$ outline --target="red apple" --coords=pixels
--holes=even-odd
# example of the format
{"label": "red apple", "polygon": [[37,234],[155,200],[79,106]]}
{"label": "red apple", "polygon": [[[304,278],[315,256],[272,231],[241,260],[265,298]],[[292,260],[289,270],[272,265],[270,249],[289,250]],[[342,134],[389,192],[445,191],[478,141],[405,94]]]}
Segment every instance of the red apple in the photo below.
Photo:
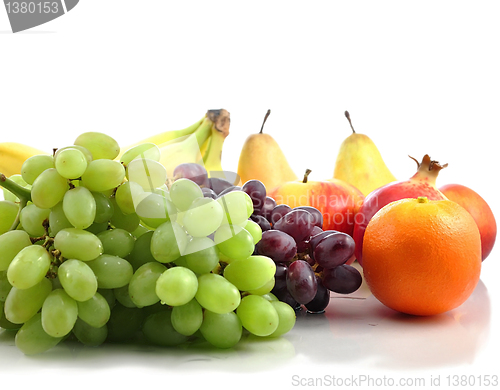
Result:
{"label": "red apple", "polygon": [[363,194],[355,187],[341,180],[335,179],[331,179],[327,181],[309,181],[308,176],[311,171],[307,170],[303,180],[287,182],[271,190],[269,194],[275,200],[277,204],[287,204],[292,208],[300,206],[311,206],[316,208],[323,214],[323,230],[336,230],[353,236],[354,217],[362,203],[364,198]]}
{"label": "red apple", "polygon": [[482,260],[484,261],[491,251],[495,242],[497,230],[496,222],[492,211],[488,204],[481,196],[471,189],[463,185],[457,184],[448,184],[439,188],[442,193],[449,199],[457,203],[467,210],[471,214],[477,225],[480,232],[482,249]]}

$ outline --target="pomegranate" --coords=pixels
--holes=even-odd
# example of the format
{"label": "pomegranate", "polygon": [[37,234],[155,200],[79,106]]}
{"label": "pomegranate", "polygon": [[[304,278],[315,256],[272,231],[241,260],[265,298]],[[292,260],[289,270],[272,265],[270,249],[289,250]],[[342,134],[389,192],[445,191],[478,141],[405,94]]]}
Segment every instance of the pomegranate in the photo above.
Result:
{"label": "pomegranate", "polygon": [[353,237],[355,241],[355,257],[362,266],[362,251],[364,232],[369,222],[376,212],[386,205],[394,201],[406,198],[416,198],[420,196],[424,196],[431,200],[440,200],[447,199],[445,195],[436,187],[436,179],[440,170],[446,167],[448,164],[441,165],[436,161],[430,159],[429,155],[425,155],[420,163],[415,158],[411,157],[418,165],[417,171],[410,179],[401,181],[392,182],[373,191],[367,195],[361,207],[355,217],[355,221],[353,233]]}

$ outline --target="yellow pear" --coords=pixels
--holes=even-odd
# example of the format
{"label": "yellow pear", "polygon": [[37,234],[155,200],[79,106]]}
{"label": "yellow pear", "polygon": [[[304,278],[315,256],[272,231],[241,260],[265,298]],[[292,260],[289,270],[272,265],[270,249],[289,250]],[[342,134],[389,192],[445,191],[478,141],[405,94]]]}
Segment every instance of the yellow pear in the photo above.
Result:
{"label": "yellow pear", "polygon": [[378,149],[372,140],[366,135],[355,132],[349,114],[346,110],[345,115],[349,122],[353,133],[343,141],[340,147],[337,157],[334,170],[333,178],[345,181],[359,189],[365,196],[374,190],[384,185],[397,180],[390,171],[383,160],[381,155]]}
{"label": "yellow pear", "polygon": [[283,152],[274,138],[267,134],[263,133],[263,128],[267,119],[270,114],[270,110],[268,110],[264,119],[260,132],[247,137],[240,154],[237,173],[241,179],[242,184],[253,179],[260,180],[265,186],[268,191],[286,182],[297,180],[298,178],[291,168]]}

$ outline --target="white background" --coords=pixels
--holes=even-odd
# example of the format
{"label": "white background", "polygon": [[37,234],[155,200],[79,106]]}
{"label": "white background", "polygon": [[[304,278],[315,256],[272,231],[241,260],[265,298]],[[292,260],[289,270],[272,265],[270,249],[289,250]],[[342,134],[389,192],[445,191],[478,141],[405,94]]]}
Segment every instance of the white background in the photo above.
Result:
{"label": "white background", "polygon": [[[330,179],[339,145],[351,132],[343,113],[349,109],[356,130],[372,137],[390,169],[399,180],[412,176],[417,165],[406,156],[420,158],[425,154],[450,166],[440,173],[437,184],[460,183],[472,188],[486,199],[496,215],[500,215],[498,196],[498,135],[500,128],[499,2],[493,1],[255,1],[245,3],[232,1],[84,0],[62,18],[22,33],[12,34],[6,13],[0,7],[0,141],[22,142],[46,151],[68,145],[83,131],[106,132],[125,145],[156,133],[187,126],[203,116],[207,109],[226,108],[231,114],[231,128],[223,152],[223,169],[236,171],[240,150],[247,136],[258,131],[267,108],[272,111],[264,130],[276,139],[299,177],[307,167],[313,170],[311,179]],[[327,338],[315,334],[308,348],[299,342],[316,331],[314,326],[308,331],[306,320],[290,337],[293,353],[280,365],[263,350],[247,360],[264,359],[246,374],[258,384],[292,387],[291,376],[367,374],[394,376],[441,375],[441,386],[449,373],[497,374],[500,320],[499,252],[497,247],[483,264],[482,279],[491,303],[486,322],[477,325],[482,341],[468,356],[453,360],[457,346],[463,345],[462,324],[413,326],[405,339],[405,327],[396,328],[399,334],[387,335],[371,348],[395,366],[379,366],[372,356],[362,359],[350,350],[349,342],[357,339],[348,320],[339,318],[349,336],[344,348],[331,350],[333,359],[314,359],[314,349],[327,351]],[[121,363],[97,369],[103,359],[81,361],[85,371],[66,365],[66,359],[59,356],[57,366],[48,359],[26,359],[0,343],[0,355],[10,363],[6,371],[0,366],[0,377],[7,375],[13,380],[28,367],[47,377],[79,373],[74,385],[98,378],[126,384],[141,380],[141,371],[164,378],[166,386],[180,379],[187,385],[210,378],[231,378],[233,355],[214,354],[220,361],[219,372],[208,370],[195,377],[197,370],[181,371],[154,363],[148,370],[129,349],[110,355]],[[413,364],[395,367],[405,341],[418,335],[417,351],[449,350],[441,360],[422,362],[430,357],[416,352]],[[241,372],[233,386],[244,387],[248,378]],[[351,307],[354,318],[363,318],[363,308]],[[447,318],[459,323],[459,311]],[[368,340],[360,327],[359,340]],[[406,358],[413,353],[411,349],[403,351]],[[474,323],[474,312],[467,318]]]}

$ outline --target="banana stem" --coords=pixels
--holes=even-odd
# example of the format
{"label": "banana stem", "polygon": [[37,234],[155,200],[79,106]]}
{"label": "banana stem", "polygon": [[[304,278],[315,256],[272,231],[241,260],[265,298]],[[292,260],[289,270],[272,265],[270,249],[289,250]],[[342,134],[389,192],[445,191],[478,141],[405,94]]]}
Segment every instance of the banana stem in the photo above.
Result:
{"label": "banana stem", "polygon": [[16,230],[19,224],[20,220],[20,214],[23,208],[27,205],[28,201],[31,201],[31,191],[19,185],[13,181],[7,178],[4,174],[0,173],[0,186],[6,189],[15,195],[20,199],[19,205],[19,209],[15,219],[10,229],[11,230]]}

